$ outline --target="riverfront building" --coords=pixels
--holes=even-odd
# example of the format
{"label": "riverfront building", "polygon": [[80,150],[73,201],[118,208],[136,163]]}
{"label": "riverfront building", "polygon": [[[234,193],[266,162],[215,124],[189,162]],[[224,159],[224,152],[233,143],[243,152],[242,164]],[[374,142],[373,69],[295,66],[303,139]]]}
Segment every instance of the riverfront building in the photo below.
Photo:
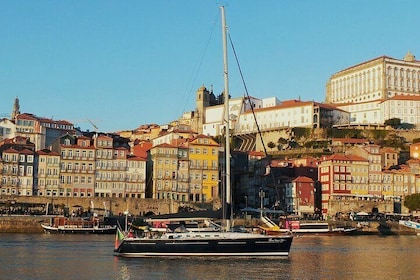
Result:
{"label": "riverfront building", "polygon": [[77,137],[72,135],[65,135],[57,139],[52,146],[52,151],[59,153],[61,157],[60,166],[60,186],[59,195],[71,197],[90,197],[94,196],[95,156],[95,148],[93,145],[91,138],[84,136]]}
{"label": "riverfront building", "polygon": [[153,198],[160,199],[177,199],[178,196],[185,197],[187,192],[183,193],[183,191],[178,192],[176,182],[177,182],[178,156],[178,150],[176,146],[170,144],[164,143],[154,147],[150,149],[151,158],[153,165],[153,173],[152,177],[153,183]]}
{"label": "riverfront building", "polygon": [[[378,145],[367,145],[349,149],[346,155],[340,155],[336,154],[322,159],[318,166],[319,179],[322,186],[322,208],[324,214],[328,213],[328,206],[330,201],[336,200],[345,201],[356,200],[360,201],[367,200],[392,200],[398,202],[402,202],[405,196],[416,193],[420,193],[420,188],[419,161],[414,159],[407,161],[407,164],[397,166],[393,164],[398,161],[398,158],[393,159],[395,152],[386,148],[381,150]],[[388,168],[382,168],[388,166]]]}
{"label": "riverfront building", "polygon": [[212,201],[219,196],[219,176],[218,163],[219,153],[218,149],[219,145],[212,138],[202,135],[200,135],[188,141],[189,164],[190,172],[189,170],[190,182],[190,196],[189,201]]}
{"label": "riverfront building", "polygon": [[213,200],[219,196],[219,177],[218,160],[219,154],[218,149],[219,145],[211,138],[203,135],[198,135],[197,137],[186,139],[178,139],[178,141],[171,141],[173,144],[165,143],[152,147],[150,152],[153,163],[153,198],[160,199],[170,199],[183,202],[208,202]]}
{"label": "riverfront building", "polygon": [[36,152],[35,174],[34,187],[34,195],[41,196],[46,196],[50,197],[55,196],[64,196],[63,188],[60,187],[60,163],[61,161],[59,153],[53,152],[47,149],[43,149]]}
{"label": "riverfront building", "polygon": [[3,151],[2,154],[3,163],[2,176],[1,193],[7,195],[29,196],[33,196],[34,170],[35,155],[34,151],[25,148],[20,150],[17,150],[13,148],[10,148]]}

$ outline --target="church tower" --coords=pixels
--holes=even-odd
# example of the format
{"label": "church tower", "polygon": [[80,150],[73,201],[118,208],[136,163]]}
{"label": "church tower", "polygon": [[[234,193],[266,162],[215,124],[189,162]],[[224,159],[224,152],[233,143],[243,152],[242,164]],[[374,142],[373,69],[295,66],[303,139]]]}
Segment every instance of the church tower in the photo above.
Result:
{"label": "church tower", "polygon": [[15,120],[16,118],[20,113],[20,108],[19,101],[18,97],[16,97],[14,102],[13,109],[11,115],[11,120]]}
{"label": "church tower", "polygon": [[193,130],[197,131],[199,133],[203,133],[203,125],[205,122],[205,108],[210,106],[210,94],[208,90],[207,90],[205,86],[201,86],[196,92],[196,109],[194,113]]}

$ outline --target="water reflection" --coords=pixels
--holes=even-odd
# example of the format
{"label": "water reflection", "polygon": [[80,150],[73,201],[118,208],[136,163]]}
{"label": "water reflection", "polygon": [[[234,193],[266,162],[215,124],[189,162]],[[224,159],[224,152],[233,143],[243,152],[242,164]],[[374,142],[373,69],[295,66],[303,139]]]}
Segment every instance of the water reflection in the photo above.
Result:
{"label": "water reflection", "polygon": [[416,236],[390,236],[386,237],[374,236],[328,237],[303,237],[295,238],[289,258],[272,259],[216,258],[178,258],[168,259],[156,258],[134,259],[118,258],[113,255],[113,236],[67,235],[56,235],[36,234],[32,235],[16,234],[1,234],[0,239],[0,279],[117,279],[122,280],[147,279],[269,279],[417,279],[420,247],[420,238]]}

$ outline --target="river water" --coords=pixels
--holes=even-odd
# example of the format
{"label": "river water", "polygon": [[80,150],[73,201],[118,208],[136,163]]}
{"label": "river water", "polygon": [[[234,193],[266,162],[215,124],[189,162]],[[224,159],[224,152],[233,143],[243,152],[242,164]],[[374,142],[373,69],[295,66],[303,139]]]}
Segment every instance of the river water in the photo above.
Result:
{"label": "river water", "polygon": [[136,279],[258,279],[420,279],[420,236],[306,236],[294,238],[289,258],[269,259],[202,258],[146,259],[126,259],[113,256],[114,236],[84,235],[22,234],[0,234],[0,280],[17,279],[119,279],[123,280]]}

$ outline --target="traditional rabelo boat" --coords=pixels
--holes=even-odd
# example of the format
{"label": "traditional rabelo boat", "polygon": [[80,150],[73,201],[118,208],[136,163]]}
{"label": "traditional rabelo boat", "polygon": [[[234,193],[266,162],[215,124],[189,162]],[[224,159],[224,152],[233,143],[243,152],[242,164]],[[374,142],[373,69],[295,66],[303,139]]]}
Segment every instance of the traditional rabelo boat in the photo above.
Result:
{"label": "traditional rabelo boat", "polygon": [[48,223],[40,223],[45,232],[50,233],[55,233],[88,234],[116,234],[117,225],[108,225],[104,223],[104,221],[96,217],[87,219],[86,218],[74,217],[69,218],[67,217],[54,217],[50,218]]}

